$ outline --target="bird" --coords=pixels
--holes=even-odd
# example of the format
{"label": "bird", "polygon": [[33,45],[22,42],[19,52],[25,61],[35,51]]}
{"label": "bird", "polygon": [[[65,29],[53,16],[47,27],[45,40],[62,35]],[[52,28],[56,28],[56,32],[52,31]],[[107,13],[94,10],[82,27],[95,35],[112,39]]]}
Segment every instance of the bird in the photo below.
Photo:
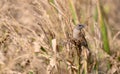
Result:
{"label": "bird", "polygon": [[85,37],[85,31],[84,30],[85,26],[81,24],[79,24],[76,26],[75,27],[73,30],[73,37],[75,45],[79,48],[80,51],[82,46],[83,46],[88,49],[89,52],[89,50],[87,41]]}

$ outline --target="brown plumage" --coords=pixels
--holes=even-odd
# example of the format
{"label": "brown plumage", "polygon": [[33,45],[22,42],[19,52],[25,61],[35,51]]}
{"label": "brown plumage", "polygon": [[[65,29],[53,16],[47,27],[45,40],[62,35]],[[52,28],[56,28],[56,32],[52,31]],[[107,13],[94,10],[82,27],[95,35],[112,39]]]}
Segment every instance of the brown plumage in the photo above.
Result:
{"label": "brown plumage", "polygon": [[76,26],[73,31],[73,37],[75,45],[76,45],[80,50],[83,45],[85,47],[89,50],[87,42],[85,38],[85,33],[83,29],[84,27],[84,26],[80,24]]}

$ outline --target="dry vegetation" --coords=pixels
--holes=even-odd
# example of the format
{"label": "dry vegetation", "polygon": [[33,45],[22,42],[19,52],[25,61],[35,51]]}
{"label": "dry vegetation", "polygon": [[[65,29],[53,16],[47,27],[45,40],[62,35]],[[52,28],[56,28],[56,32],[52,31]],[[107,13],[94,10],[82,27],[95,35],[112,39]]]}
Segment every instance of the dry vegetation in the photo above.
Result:
{"label": "dry vegetation", "polygon": [[[120,5],[120,1],[118,0],[110,0],[108,1],[102,0],[102,4],[104,12],[104,17],[107,27],[108,37],[110,48],[110,54],[107,54],[104,50],[101,35],[100,26],[99,28],[100,23],[95,21],[94,17],[96,17],[97,16],[95,12],[96,6],[96,0],[0,0],[0,74],[80,74],[115,74],[119,74],[120,72],[120,16]],[[82,57],[80,72],[78,70],[78,65],[79,67],[77,52],[75,46],[69,41],[72,37],[72,31],[75,25],[74,24],[73,18],[71,10],[70,4],[71,2],[74,6],[76,10],[77,16],[77,20],[81,23],[86,24],[86,38],[88,42],[91,52],[91,56],[89,57],[87,62]]]}

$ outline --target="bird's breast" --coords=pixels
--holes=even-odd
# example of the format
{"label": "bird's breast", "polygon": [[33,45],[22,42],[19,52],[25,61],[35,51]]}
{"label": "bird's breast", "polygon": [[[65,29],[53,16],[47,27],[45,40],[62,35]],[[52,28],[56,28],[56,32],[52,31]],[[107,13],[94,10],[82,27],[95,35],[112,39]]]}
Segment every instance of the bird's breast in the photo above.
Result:
{"label": "bird's breast", "polygon": [[74,29],[73,32],[73,38],[75,39],[79,39],[79,36],[80,30]]}

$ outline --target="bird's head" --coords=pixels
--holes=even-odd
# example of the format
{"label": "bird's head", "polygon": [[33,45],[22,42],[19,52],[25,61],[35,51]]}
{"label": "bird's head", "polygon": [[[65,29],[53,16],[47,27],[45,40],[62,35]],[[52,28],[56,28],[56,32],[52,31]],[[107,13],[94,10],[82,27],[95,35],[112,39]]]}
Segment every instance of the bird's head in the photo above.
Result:
{"label": "bird's head", "polygon": [[80,29],[84,28],[84,25],[80,24],[79,23],[76,27],[77,30],[82,30]]}

